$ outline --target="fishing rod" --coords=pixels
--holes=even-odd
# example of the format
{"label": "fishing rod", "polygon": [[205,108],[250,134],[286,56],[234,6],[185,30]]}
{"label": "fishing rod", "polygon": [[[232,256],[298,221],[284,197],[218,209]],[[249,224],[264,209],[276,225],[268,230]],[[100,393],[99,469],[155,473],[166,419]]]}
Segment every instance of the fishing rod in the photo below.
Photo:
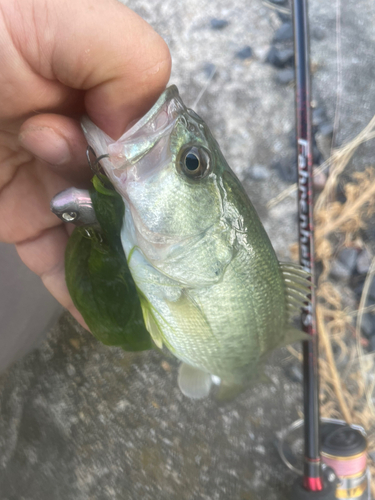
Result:
{"label": "fishing rod", "polygon": [[[298,175],[298,221],[300,264],[311,276],[310,303],[303,309],[301,317],[302,329],[310,336],[310,340],[303,342],[303,383],[304,405],[304,456],[302,481],[300,477],[294,484],[291,493],[292,500],[332,500],[339,498],[362,500],[370,499],[370,476],[366,461],[367,443],[364,430],[354,425],[350,426],[342,421],[327,419],[320,427],[318,359],[318,336],[316,316],[316,301],[314,285],[315,279],[313,201],[313,172],[311,110],[311,84],[310,71],[307,0],[292,0],[295,56],[295,89]],[[299,423],[295,422],[290,428],[299,428]]]}
{"label": "fishing rod", "polygon": [[307,0],[293,0],[293,14],[295,65],[295,89],[298,175],[298,224],[300,259],[301,266],[311,274],[311,283],[310,302],[302,311],[301,319],[303,331],[310,336],[310,340],[303,342],[303,384],[304,406],[304,456],[303,481],[298,480],[295,484],[293,492],[296,499],[311,497],[315,497],[331,499],[335,499],[335,488],[332,481],[325,481],[322,472],[320,450],[319,411],[318,347],[317,343],[318,339],[315,307],[316,303],[314,286],[315,272],[314,258],[313,185],[313,171],[311,109],[310,103],[311,97]]}

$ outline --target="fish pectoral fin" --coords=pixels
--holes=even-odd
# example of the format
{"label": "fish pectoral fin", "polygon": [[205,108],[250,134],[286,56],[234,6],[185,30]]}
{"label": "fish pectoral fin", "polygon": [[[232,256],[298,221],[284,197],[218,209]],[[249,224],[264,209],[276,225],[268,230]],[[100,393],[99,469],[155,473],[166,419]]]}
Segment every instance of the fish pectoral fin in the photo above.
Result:
{"label": "fish pectoral fin", "polygon": [[206,340],[210,339],[217,343],[221,341],[216,337],[204,313],[203,309],[200,305],[191,295],[188,290],[184,289],[181,294],[180,298],[176,301],[166,301],[171,315],[180,326],[181,330],[187,332],[191,340],[198,343],[203,339]]}
{"label": "fish pectoral fin", "polygon": [[211,374],[205,372],[197,368],[191,366],[185,363],[182,363],[179,368],[178,375],[178,384],[181,391],[186,397],[193,399],[202,399],[208,396],[211,388],[212,384]]}
{"label": "fish pectoral fin", "polygon": [[148,302],[143,296],[140,296],[141,305],[144,319],[145,325],[153,340],[156,346],[161,350],[163,346],[163,339],[158,325],[152,313],[150,304]]}
{"label": "fish pectoral fin", "polygon": [[312,284],[310,280],[311,276],[308,272],[304,271],[301,266],[291,263],[279,263],[284,282],[286,289],[286,293],[287,307],[290,319],[298,314],[303,306],[311,302],[308,297]]}

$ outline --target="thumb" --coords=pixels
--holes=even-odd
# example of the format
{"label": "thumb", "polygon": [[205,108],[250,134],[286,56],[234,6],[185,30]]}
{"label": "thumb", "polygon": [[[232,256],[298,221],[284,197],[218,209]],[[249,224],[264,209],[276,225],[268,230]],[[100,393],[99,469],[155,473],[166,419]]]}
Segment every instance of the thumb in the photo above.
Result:
{"label": "thumb", "polygon": [[58,81],[69,87],[85,90],[85,104],[87,112],[93,121],[109,135],[114,138],[120,137],[128,123],[143,115],[157,99],[169,80],[171,65],[170,53],[164,40],[139,16],[116,0],[45,0],[26,0],[23,4],[23,17],[27,16],[27,10],[34,21],[34,37],[25,31],[25,40],[19,35],[19,46],[32,68],[46,78]]}

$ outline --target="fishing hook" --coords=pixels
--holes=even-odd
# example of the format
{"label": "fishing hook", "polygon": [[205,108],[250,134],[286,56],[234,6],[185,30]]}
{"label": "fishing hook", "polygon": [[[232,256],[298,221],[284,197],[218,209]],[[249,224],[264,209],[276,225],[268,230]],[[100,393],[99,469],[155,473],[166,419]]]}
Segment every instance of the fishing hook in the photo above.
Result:
{"label": "fishing hook", "polygon": [[[104,154],[98,157],[97,156],[93,148],[89,145],[86,150],[86,155],[88,163],[90,167],[90,168],[95,175],[99,173],[101,169],[101,165],[98,169],[96,165],[100,165],[100,161],[104,158],[110,157],[109,156],[109,154]],[[95,158],[95,161],[93,165],[91,162],[90,153],[92,153]]]}

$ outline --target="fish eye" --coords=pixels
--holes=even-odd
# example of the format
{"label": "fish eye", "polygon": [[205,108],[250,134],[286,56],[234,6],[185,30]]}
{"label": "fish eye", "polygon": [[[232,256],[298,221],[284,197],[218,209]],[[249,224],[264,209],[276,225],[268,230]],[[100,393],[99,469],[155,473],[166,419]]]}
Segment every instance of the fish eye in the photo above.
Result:
{"label": "fish eye", "polygon": [[199,169],[200,164],[200,160],[199,159],[195,154],[190,152],[190,153],[187,154],[185,158],[185,165],[187,169],[191,172],[193,172]]}
{"label": "fish eye", "polygon": [[198,179],[205,177],[209,173],[210,167],[210,157],[208,152],[205,148],[201,147],[192,147],[190,146],[181,150],[179,163],[181,171],[186,175],[191,178]]}
{"label": "fish eye", "polygon": [[70,222],[71,222],[77,218],[77,213],[73,211],[71,212],[64,212],[62,215],[62,217],[65,221]]}

